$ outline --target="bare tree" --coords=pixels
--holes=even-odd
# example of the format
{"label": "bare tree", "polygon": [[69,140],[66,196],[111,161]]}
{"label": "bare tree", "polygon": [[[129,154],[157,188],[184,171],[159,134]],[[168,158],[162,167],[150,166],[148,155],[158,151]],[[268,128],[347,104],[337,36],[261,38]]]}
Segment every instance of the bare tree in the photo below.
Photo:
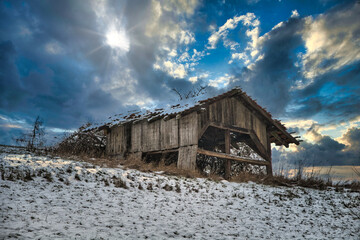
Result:
{"label": "bare tree", "polygon": [[45,140],[44,142],[45,129],[43,126],[43,121],[40,117],[38,115],[34,123],[31,131],[26,133],[24,133],[18,138],[14,140],[19,143],[26,144],[26,146],[27,150],[32,151],[36,150],[38,148],[43,147]]}
{"label": "bare tree", "polygon": [[208,86],[201,86],[201,85],[197,87],[194,87],[186,93],[183,93],[179,90],[175,88],[172,89],[172,91],[173,91],[179,96],[179,100],[182,100],[196,97],[201,95],[204,94],[207,87]]}

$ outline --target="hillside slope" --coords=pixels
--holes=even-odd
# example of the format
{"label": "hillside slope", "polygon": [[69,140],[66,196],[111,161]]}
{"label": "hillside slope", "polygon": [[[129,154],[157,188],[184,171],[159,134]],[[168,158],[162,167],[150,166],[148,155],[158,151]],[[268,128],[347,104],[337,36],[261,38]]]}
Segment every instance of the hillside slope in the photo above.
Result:
{"label": "hillside slope", "polygon": [[78,162],[56,158],[32,156],[28,154],[1,153],[0,158],[1,179],[0,184],[0,238],[9,239],[13,238],[28,239],[40,238],[51,239],[75,238],[80,239],[156,239],[180,238],[207,239],[359,239],[360,225],[360,194],[348,191],[336,192],[334,188],[323,191],[301,188],[270,187],[253,183],[231,183],[226,181],[216,182],[201,178],[195,179],[164,175],[160,173],[147,173],[119,168],[113,169],[96,167],[88,163]]}

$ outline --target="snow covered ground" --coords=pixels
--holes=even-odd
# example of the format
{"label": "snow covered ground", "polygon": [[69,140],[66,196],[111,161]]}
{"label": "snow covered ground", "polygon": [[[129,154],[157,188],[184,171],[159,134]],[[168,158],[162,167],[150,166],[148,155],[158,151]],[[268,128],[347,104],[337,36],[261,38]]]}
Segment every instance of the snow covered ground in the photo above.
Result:
{"label": "snow covered ground", "polygon": [[88,163],[78,162],[56,158],[33,156],[27,154],[1,153],[0,158],[0,239],[148,239],[190,238],[197,239],[360,239],[360,193],[345,191],[337,192],[333,189],[322,191],[298,187],[294,188],[274,187],[250,183],[233,183],[225,181],[217,182],[199,178],[195,179],[164,175],[160,173],[146,173],[132,170],[100,168]]}

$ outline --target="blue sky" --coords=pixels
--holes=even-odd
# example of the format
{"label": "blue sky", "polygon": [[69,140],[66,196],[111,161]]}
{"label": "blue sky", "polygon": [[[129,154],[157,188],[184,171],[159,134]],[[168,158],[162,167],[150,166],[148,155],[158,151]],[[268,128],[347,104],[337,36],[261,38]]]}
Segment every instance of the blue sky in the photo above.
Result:
{"label": "blue sky", "polygon": [[209,97],[238,85],[288,127],[290,131],[296,131],[304,141],[300,146],[288,149],[278,148],[273,150],[274,161],[282,160],[293,161],[304,159],[317,165],[360,165],[360,4],[353,1],[314,0],[310,1],[282,1],[268,0],[222,1],[179,0],[167,1],[75,1],[1,1],[0,20],[0,144],[14,144],[14,138],[28,129],[39,114],[44,120],[49,137],[67,130],[74,130],[87,121],[95,122],[115,114],[135,109],[157,107],[176,100],[177,96],[171,89],[175,88],[184,92],[205,84]]}

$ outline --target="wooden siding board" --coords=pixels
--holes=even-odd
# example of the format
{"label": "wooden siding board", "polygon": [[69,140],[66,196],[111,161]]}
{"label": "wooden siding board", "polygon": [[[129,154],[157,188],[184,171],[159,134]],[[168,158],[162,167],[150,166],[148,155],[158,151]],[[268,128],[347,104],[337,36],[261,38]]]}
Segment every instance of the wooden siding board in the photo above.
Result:
{"label": "wooden siding board", "polygon": [[198,117],[196,111],[192,113],[184,116],[179,119],[179,126],[180,142],[179,146],[186,146],[193,145],[198,143]]}
{"label": "wooden siding board", "polygon": [[109,156],[111,153],[111,136],[110,131],[109,131],[106,136],[107,136],[106,140],[107,138],[106,152]]}
{"label": "wooden siding board", "polygon": [[267,149],[267,140],[266,127],[265,123],[260,120],[259,118],[254,115],[253,118],[253,129],[258,137],[262,145]]}
{"label": "wooden siding board", "polygon": [[142,135],[142,122],[138,122],[138,123],[132,125],[131,128],[131,152],[135,152],[142,151],[141,145]]}
{"label": "wooden siding board", "polygon": [[196,166],[196,159],[198,147],[197,145],[194,145],[190,146],[180,147],[179,150],[177,166],[179,169],[190,170],[192,171],[195,170]]}
{"label": "wooden siding board", "polygon": [[126,135],[125,126],[121,125],[122,126],[117,126],[113,128],[112,129],[110,133],[110,142],[108,145],[110,146],[109,153],[112,155],[119,155],[124,156],[124,155],[127,150],[127,140],[128,136]]}
{"label": "wooden siding board", "polygon": [[145,152],[149,151],[153,151],[160,150],[160,120],[158,120],[153,122],[152,122],[145,125],[143,126],[146,127],[146,130],[142,132],[144,133],[146,132],[145,136],[143,136],[143,140],[145,144],[143,144],[143,146],[145,145],[146,150],[142,150]]}
{"label": "wooden siding board", "polygon": [[234,112],[233,114],[237,117],[235,117],[235,125],[242,128],[251,129],[251,113],[247,107],[245,107],[243,103],[242,103],[238,100],[234,98],[234,106],[235,104],[234,108],[233,106]]}
{"label": "wooden siding board", "polygon": [[160,123],[160,136],[161,140],[160,144],[160,148],[164,150],[167,149],[177,148],[178,146],[178,120],[175,118],[173,118],[167,121],[161,120]]}

